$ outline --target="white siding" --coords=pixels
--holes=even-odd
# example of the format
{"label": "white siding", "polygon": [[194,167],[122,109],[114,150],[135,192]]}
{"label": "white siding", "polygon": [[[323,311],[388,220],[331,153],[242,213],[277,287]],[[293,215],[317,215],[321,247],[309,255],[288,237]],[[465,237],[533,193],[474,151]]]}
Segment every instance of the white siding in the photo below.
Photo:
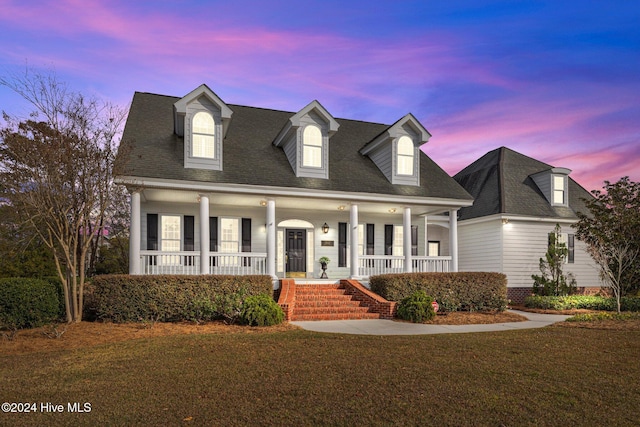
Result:
{"label": "white siding", "polygon": [[[540,274],[539,265],[539,260],[546,253],[548,245],[548,234],[554,230],[555,222],[517,221],[512,220],[504,228],[504,273],[508,275],[509,287],[529,287],[533,286],[532,274]],[[575,262],[565,264],[565,272],[574,274],[578,287],[599,287],[601,284],[595,264],[589,255],[585,252],[584,244],[576,239],[575,244]],[[560,223],[563,233],[574,234],[569,223]]]}
{"label": "white siding", "polygon": [[473,271],[496,272],[502,272],[502,224],[500,218],[492,220],[478,223],[466,223],[463,221],[458,223],[459,271]]}

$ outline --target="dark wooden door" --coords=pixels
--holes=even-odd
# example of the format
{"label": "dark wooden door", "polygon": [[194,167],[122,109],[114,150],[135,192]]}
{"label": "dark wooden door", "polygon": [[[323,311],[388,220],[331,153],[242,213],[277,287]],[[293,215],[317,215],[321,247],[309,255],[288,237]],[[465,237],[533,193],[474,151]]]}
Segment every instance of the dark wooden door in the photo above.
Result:
{"label": "dark wooden door", "polygon": [[306,229],[286,229],[286,254],[287,252],[286,272],[306,272]]}

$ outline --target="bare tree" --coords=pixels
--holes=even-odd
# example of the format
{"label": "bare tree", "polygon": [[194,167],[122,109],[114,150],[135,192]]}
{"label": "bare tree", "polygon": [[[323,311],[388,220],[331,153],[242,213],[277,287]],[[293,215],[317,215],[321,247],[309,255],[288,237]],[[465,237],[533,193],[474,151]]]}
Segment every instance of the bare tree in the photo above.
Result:
{"label": "bare tree", "polygon": [[7,78],[0,78],[0,83],[18,93],[35,108],[29,119],[21,121],[2,112],[6,125],[0,129],[0,178],[3,183],[2,197],[19,215],[23,222],[31,226],[54,255],[56,269],[63,286],[67,322],[81,322],[87,257],[94,243],[102,235],[114,188],[113,177],[116,166],[117,139],[120,134],[125,115],[124,110],[71,91],[50,72],[45,74],[27,69],[24,75],[13,75]]}

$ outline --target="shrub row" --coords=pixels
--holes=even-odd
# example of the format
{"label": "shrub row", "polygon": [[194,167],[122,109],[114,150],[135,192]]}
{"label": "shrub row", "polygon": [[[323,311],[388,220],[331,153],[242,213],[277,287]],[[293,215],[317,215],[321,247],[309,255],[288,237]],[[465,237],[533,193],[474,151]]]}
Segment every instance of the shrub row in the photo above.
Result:
{"label": "shrub row", "polygon": [[41,279],[27,278],[0,279],[0,328],[17,329],[37,327],[60,319],[62,313],[61,309],[60,288],[50,281]]}
{"label": "shrub row", "polygon": [[433,298],[429,296],[422,290],[418,290],[409,296],[405,298],[398,304],[397,315],[401,319],[410,321],[414,323],[423,323],[430,320],[436,316],[436,314],[432,305],[433,301]]}
{"label": "shrub row", "polygon": [[[530,296],[525,299],[524,303],[525,307],[542,309],[557,310],[582,309],[613,311],[617,311],[617,304],[615,298],[611,297],[579,295],[572,295],[568,296]],[[640,297],[621,297],[621,311],[640,311]]]}
{"label": "shrub row", "polygon": [[264,294],[271,296],[273,292],[271,277],[266,275],[258,276],[235,276],[201,275],[188,276],[172,275],[108,275],[94,277],[90,290],[86,295],[85,303],[88,309],[98,319],[116,322],[157,321],[205,321],[225,318],[233,321],[240,315],[243,301],[250,296]]}
{"label": "shrub row", "polygon": [[507,279],[505,275],[500,273],[470,272],[462,273],[420,273],[390,274],[374,276],[370,278],[370,286],[372,291],[391,301],[401,301],[420,289],[437,301],[441,311],[476,311],[505,310],[507,305]]}

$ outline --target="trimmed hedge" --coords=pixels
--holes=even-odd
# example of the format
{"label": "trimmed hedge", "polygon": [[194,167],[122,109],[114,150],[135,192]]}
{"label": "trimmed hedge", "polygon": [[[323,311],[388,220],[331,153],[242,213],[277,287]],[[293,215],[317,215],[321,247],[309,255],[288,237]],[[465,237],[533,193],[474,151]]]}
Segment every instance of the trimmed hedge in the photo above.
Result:
{"label": "trimmed hedge", "polygon": [[9,278],[0,280],[0,327],[4,328],[15,329],[38,327],[57,320],[61,318],[59,291],[56,285],[46,280],[30,278]]}
{"label": "trimmed hedge", "polygon": [[[530,296],[525,299],[524,303],[525,307],[542,309],[557,310],[584,309],[594,310],[613,311],[617,311],[617,306],[615,298],[611,297],[580,295],[572,295],[570,296]],[[640,297],[621,297],[621,311],[640,311]]]}
{"label": "trimmed hedge", "polygon": [[260,276],[180,275],[106,275],[94,277],[85,303],[97,319],[118,322],[159,321],[167,322],[188,320],[193,321],[206,321],[224,318],[234,320],[239,316],[243,300],[249,296],[262,294],[273,295],[272,277],[264,275]]}
{"label": "trimmed hedge", "polygon": [[422,290],[437,301],[441,311],[480,311],[505,310],[507,305],[507,279],[505,275],[500,273],[470,272],[462,273],[421,273],[387,274],[370,277],[370,287],[372,291],[391,301],[400,301],[417,291]]}

